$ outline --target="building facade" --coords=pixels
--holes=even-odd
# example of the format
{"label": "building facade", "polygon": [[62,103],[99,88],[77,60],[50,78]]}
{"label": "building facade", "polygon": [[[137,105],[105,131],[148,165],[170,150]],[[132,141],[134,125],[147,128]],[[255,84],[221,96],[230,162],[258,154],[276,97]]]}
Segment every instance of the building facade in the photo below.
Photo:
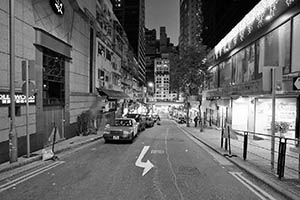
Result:
{"label": "building facade", "polygon": [[145,25],[145,0],[111,0],[113,6],[113,10],[120,23],[123,27],[128,37],[129,42],[131,45],[137,58],[139,66],[139,84],[145,86],[146,84],[146,72],[145,49],[145,29],[144,31]]}
{"label": "building facade", "polygon": [[180,0],[180,28],[179,43],[180,51],[186,47],[191,46],[195,44],[197,39],[196,35],[198,31],[198,27],[197,17],[196,13],[198,12],[197,7],[198,0]]}
{"label": "building facade", "polygon": [[[15,55],[13,59],[15,64],[15,94],[16,101],[15,112],[17,139],[17,151],[19,156],[25,154],[27,150],[26,133],[26,102],[22,88],[24,84],[22,73],[22,60],[31,63],[32,75],[30,80],[33,92],[29,98],[29,114],[28,125],[30,140],[30,148],[31,152],[45,147],[51,144],[54,131],[56,129],[56,141],[70,138],[79,134],[78,125],[78,118],[83,112],[91,110],[104,112],[108,104],[112,105],[112,99],[118,105],[119,100],[134,96],[133,91],[128,92],[128,87],[138,88],[137,81],[138,73],[134,71],[136,65],[134,56],[130,56],[129,45],[127,37],[122,31],[117,20],[112,14],[112,9],[106,0],[95,0],[91,1],[75,0],[42,1],[16,0],[14,22],[15,20]],[[2,33],[0,37],[3,42],[0,48],[1,73],[0,84],[0,163],[9,160],[10,107],[10,70],[11,66],[9,60],[11,55],[9,48],[10,38],[8,37],[10,28],[8,23],[9,15],[9,1],[4,1],[1,5],[0,13],[4,20],[0,23]],[[117,113],[116,105],[111,117]],[[102,24],[103,20],[108,23]],[[109,90],[115,91],[112,94]]]}
{"label": "building facade", "polygon": [[[225,122],[231,124],[233,129],[256,132],[256,133],[271,134],[272,104],[272,90],[276,91],[275,102],[276,100],[275,119],[276,122],[287,122],[289,125],[289,130],[284,136],[291,138],[299,138],[299,115],[300,103],[299,90],[295,85],[298,80],[300,69],[299,63],[300,25],[300,2],[295,0],[289,1],[266,1],[262,0],[216,45],[210,54],[210,66],[211,77],[207,80],[206,89],[203,94],[202,105],[205,115],[206,121],[221,128]],[[271,78],[271,71],[275,70],[275,78]],[[276,87],[272,88],[272,80],[273,80]]]}
{"label": "building facade", "polygon": [[155,98],[154,96],[155,101],[169,101],[170,99],[169,92],[170,88],[169,84],[170,76],[170,63],[168,58],[156,58],[155,61]]}
{"label": "building facade", "polygon": [[146,28],[145,31],[146,52],[145,56],[146,62],[146,82],[148,87],[148,84],[153,83],[154,85],[154,61],[159,55],[159,49],[158,42],[156,36],[156,30],[154,29],[150,30]]}

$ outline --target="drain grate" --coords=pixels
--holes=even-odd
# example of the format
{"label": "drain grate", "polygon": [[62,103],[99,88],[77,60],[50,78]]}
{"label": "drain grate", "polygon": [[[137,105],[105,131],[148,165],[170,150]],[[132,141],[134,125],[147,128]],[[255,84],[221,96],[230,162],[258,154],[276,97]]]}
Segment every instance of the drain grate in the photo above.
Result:
{"label": "drain grate", "polygon": [[178,170],[178,174],[181,175],[193,176],[200,175],[200,172],[197,167],[185,166],[180,166]]}

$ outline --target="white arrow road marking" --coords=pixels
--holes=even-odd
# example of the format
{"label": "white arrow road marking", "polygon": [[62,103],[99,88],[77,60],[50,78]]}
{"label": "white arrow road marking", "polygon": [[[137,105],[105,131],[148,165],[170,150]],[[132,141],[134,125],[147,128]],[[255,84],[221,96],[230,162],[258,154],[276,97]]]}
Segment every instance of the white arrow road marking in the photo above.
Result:
{"label": "white arrow road marking", "polygon": [[142,176],[146,175],[151,169],[152,168],[155,166],[148,160],[146,162],[142,162],[142,160],[144,156],[147,152],[149,150],[150,146],[144,146],[144,147],[139,156],[137,160],[136,161],[135,165],[138,167],[144,168]]}
{"label": "white arrow road marking", "polygon": [[260,199],[265,200],[276,200],[275,198],[271,196],[271,195],[260,188],[253,183],[249,180],[242,176],[242,172],[228,172],[238,180],[250,190],[257,195]]}

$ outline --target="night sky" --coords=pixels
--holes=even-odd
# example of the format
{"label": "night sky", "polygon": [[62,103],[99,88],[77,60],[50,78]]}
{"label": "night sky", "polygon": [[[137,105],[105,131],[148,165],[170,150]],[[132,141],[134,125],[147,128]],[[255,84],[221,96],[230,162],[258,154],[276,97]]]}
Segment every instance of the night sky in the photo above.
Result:
{"label": "night sky", "polygon": [[159,39],[159,27],[162,26],[166,26],[166,28],[167,34],[173,44],[176,45],[178,44],[179,30],[179,0],[145,0],[145,16],[146,20],[145,24],[148,29],[154,29],[154,27],[157,31],[157,39]]}

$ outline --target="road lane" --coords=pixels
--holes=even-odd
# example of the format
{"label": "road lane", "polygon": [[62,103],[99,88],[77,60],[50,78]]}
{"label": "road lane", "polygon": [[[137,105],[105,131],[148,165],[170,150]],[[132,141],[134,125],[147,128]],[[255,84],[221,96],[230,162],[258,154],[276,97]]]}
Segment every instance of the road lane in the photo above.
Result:
{"label": "road lane", "polygon": [[[162,125],[147,129],[137,137],[133,144],[117,143],[106,144],[102,141],[63,158],[64,164],[51,169],[28,180],[19,184],[12,188],[0,193],[0,199],[71,199],[88,199],[119,200],[164,199],[168,200],[197,199],[259,199],[259,197],[228,172],[237,169],[233,166],[222,165],[217,159],[189,138],[172,122],[167,120],[163,120]],[[135,164],[141,152],[145,146],[149,146],[149,149],[142,158],[141,162],[146,162],[148,159],[154,166],[148,173],[142,176],[143,168],[135,166]]]}

